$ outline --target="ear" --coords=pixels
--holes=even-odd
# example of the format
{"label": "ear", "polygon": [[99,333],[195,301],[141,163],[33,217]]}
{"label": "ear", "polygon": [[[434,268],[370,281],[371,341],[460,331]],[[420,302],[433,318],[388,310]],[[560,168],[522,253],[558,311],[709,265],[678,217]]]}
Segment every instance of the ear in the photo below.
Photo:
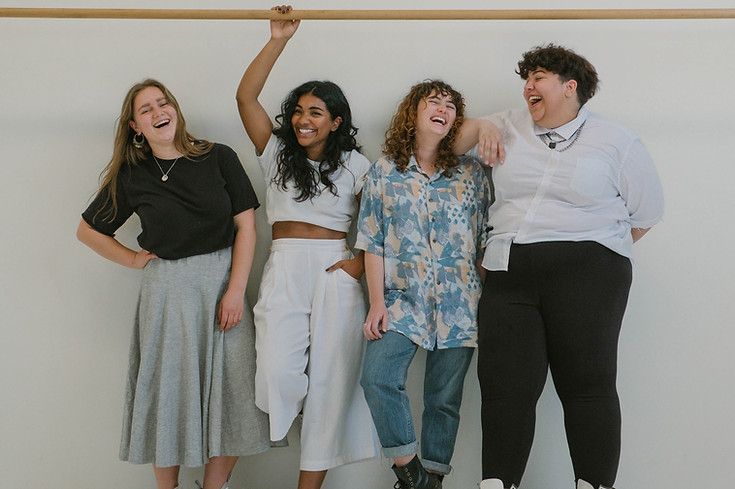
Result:
{"label": "ear", "polygon": [[128,122],[130,126],[136,133],[140,133],[140,132],[134,120],[132,120]]}
{"label": "ear", "polygon": [[332,121],[332,126],[330,130],[332,132],[336,131],[338,129],[342,122],[342,118],[339,116]]}
{"label": "ear", "polygon": [[572,79],[571,79],[565,82],[565,93],[567,97],[569,97],[576,96],[577,84],[576,80]]}

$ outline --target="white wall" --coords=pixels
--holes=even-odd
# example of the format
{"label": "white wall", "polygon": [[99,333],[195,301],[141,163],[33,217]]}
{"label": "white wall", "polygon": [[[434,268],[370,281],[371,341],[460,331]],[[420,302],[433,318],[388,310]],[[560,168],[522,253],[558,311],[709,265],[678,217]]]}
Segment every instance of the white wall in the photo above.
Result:
{"label": "white wall", "polygon": [[[667,198],[666,219],[636,246],[637,266],[620,345],[619,387],[623,406],[623,452],[618,482],[619,488],[659,488],[724,487],[732,481],[735,443],[732,357],[735,353],[733,230],[734,134],[735,21],[614,21],[304,22],[274,71],[261,100],[272,113],[289,88],[310,78],[332,79],[346,89],[367,156],[375,160],[389,116],[410,84],[429,77],[443,77],[466,95],[471,116],[520,105],[521,83],[513,71],[520,54],[535,44],[554,41],[576,49],[597,65],[603,88],[591,103],[593,109],[626,123],[643,137],[658,166]],[[148,76],[159,78],[177,95],[194,133],[235,147],[262,198],[263,186],[251,146],[240,127],[233,95],[244,67],[268,38],[266,21],[0,20],[0,342],[0,486],[18,488],[154,487],[150,468],[117,462],[123,383],[139,273],[103,261],[75,240],[74,229],[111,151],[114,125],[125,90],[133,83]],[[539,405],[537,434],[523,488],[538,489],[571,487],[571,468],[565,444],[559,402],[548,385]],[[480,475],[479,389],[472,369],[467,379],[461,429],[448,488],[473,488]],[[234,488],[294,488],[299,454],[293,447],[242,460],[236,471]],[[266,8],[265,3],[246,0],[112,2],[103,0],[42,2],[37,0],[21,6]],[[328,476],[327,488],[391,488],[393,477],[378,462],[338,468]],[[449,8],[445,2],[408,0],[351,2],[323,0],[303,3],[302,8]],[[451,8],[585,8],[589,2],[455,0]],[[732,1],[625,1],[593,3],[608,8],[733,7]],[[253,300],[269,244],[263,208],[258,211],[260,240],[249,294]],[[138,223],[129,222],[119,236],[133,245]],[[421,356],[412,372],[410,388],[420,392]],[[198,470],[183,471],[182,487],[191,487]],[[18,6],[22,2],[1,0],[0,7]]]}

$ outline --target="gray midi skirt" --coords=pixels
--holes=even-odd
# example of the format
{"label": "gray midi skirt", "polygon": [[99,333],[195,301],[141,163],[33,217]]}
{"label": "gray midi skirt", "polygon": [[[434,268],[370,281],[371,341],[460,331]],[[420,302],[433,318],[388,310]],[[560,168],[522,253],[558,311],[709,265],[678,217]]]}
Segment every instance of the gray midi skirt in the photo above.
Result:
{"label": "gray midi skirt", "polygon": [[270,447],[267,415],[256,407],[254,401],[255,351],[251,310],[246,303],[242,322],[224,333],[216,326],[216,310],[219,299],[226,289],[231,261],[231,247],[210,253],[174,260],[154,259],[144,269],[132,339],[124,411],[120,459],[134,463],[152,463],[160,467],[179,465],[194,467],[206,464],[211,457],[252,455],[266,450]]}

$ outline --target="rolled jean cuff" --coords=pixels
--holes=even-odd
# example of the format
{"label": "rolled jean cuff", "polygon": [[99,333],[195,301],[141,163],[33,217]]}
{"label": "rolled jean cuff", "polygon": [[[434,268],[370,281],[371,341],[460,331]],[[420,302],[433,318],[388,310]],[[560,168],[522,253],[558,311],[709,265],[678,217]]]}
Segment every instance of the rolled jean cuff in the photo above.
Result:
{"label": "rolled jean cuff", "polygon": [[400,446],[392,447],[382,447],[382,452],[385,457],[390,459],[411,455],[417,453],[418,449],[418,443],[419,442],[415,441],[408,444]]}
{"label": "rolled jean cuff", "polygon": [[425,469],[430,472],[442,475],[448,475],[452,469],[451,465],[445,464],[440,463],[424,459],[421,459],[422,464]]}

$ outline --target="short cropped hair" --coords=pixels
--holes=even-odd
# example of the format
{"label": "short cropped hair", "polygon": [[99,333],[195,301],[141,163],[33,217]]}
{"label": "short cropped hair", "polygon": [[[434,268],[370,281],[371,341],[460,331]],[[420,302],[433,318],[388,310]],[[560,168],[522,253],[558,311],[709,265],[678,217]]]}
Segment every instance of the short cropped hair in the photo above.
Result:
{"label": "short cropped hair", "polygon": [[523,54],[522,58],[518,63],[518,68],[516,72],[522,79],[526,80],[531,72],[538,69],[543,69],[556,74],[564,81],[573,80],[577,81],[577,94],[580,105],[584,105],[596,92],[599,81],[597,73],[594,67],[588,60],[569,49],[549,43],[544,46],[537,46]]}

